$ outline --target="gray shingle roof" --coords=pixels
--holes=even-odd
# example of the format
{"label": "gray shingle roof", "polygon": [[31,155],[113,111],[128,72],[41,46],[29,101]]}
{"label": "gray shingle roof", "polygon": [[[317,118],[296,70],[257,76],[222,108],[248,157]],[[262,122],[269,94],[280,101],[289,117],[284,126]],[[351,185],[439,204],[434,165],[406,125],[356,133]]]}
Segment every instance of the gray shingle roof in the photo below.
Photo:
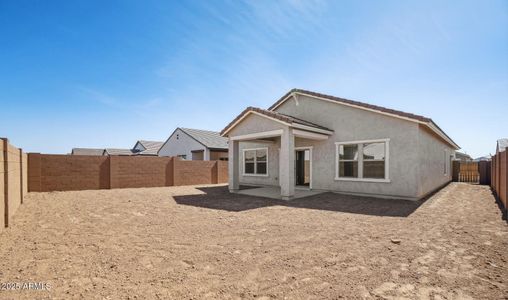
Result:
{"label": "gray shingle roof", "polygon": [[508,138],[503,138],[505,139],[499,139],[497,142],[498,147],[499,151],[500,152],[504,152],[505,150],[508,146]]}
{"label": "gray shingle roof", "polygon": [[133,155],[134,153],[132,149],[126,149],[110,148],[106,148],[105,151],[107,155]]}
{"label": "gray shingle roof", "polygon": [[92,148],[74,148],[73,147],[71,155],[79,155],[98,156],[102,156],[104,152],[104,149]]}
{"label": "gray shingle roof", "polygon": [[145,149],[145,150],[135,153],[138,155],[157,155],[159,150],[162,146],[165,143],[163,142],[157,141],[153,141],[139,140],[137,143],[141,144]]}
{"label": "gray shingle roof", "polygon": [[180,126],[180,130],[181,130],[208,148],[217,149],[228,149],[228,142],[227,144],[228,139],[224,137],[221,137],[219,132],[203,130],[198,129],[182,128]]}

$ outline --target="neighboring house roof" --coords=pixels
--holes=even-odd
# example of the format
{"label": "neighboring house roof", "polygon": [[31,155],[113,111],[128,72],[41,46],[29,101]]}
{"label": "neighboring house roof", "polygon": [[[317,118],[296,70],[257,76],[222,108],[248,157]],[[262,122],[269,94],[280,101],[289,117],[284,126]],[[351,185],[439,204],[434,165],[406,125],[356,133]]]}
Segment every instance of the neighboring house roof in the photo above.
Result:
{"label": "neighboring house roof", "polygon": [[472,157],[469,155],[465,153],[459,152],[455,152],[455,155],[456,159],[465,160],[472,160]]}
{"label": "neighboring house roof", "polygon": [[228,149],[228,139],[221,136],[219,132],[205,130],[185,128],[178,128],[187,134],[203,145],[208,148],[215,149]]}
{"label": "neighboring house roof", "polygon": [[183,132],[196,141],[201,144],[205,147],[212,150],[228,150],[228,139],[221,136],[219,132],[204,130],[187,128],[177,127],[164,143],[162,145],[157,152],[157,154],[178,130]]}
{"label": "neighboring house roof", "polygon": [[158,141],[154,141],[139,140],[136,144],[133,149],[135,149],[138,144],[142,146],[144,150],[136,152],[136,155],[157,155],[159,150],[162,146],[165,143]]}
{"label": "neighboring house roof", "polygon": [[132,149],[123,149],[111,148],[107,148],[103,150],[106,155],[133,155],[134,153]]}
{"label": "neighboring house roof", "polygon": [[309,128],[318,130],[327,131],[331,134],[333,131],[323,126],[319,125],[297,118],[287,115],[276,112],[254,107],[249,107],[241,113],[221,131],[220,135],[226,135],[236,124],[242,120],[248,115],[252,113],[280,121],[284,123],[289,126],[301,125]]}
{"label": "neighboring house roof", "polygon": [[92,148],[73,148],[71,154],[74,155],[79,155],[98,156],[102,156],[104,153],[104,149]]}
{"label": "neighboring house roof", "polygon": [[486,155],[488,156],[484,156],[474,159],[473,161],[477,162],[480,161],[488,161],[492,159],[492,156],[490,155]]}
{"label": "neighboring house roof", "polygon": [[504,152],[508,146],[508,138],[503,138],[505,139],[499,139],[497,142],[497,148],[499,152]]}
{"label": "neighboring house roof", "polygon": [[273,111],[283,103],[292,97],[300,94],[319,99],[362,109],[408,120],[413,121],[425,125],[451,145],[457,149],[461,149],[432,119],[423,116],[383,107],[333,96],[314,92],[300,89],[292,89],[271,106],[269,110]]}

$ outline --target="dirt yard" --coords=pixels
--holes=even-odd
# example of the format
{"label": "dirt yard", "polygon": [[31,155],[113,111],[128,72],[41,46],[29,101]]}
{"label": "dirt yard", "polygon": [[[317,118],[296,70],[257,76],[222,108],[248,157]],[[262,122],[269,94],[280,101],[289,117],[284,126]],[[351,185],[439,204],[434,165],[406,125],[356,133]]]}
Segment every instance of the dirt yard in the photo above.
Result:
{"label": "dirt yard", "polygon": [[336,298],[393,299],[508,299],[508,227],[488,187],[453,183],[423,203],[353,197],[328,193],[287,202],[229,194],[224,186],[133,189],[29,194],[15,216],[12,228],[0,232],[0,283],[42,282],[51,284],[50,291],[18,290],[0,290],[0,298],[26,299],[39,298],[136,299],[269,298],[308,299]]}

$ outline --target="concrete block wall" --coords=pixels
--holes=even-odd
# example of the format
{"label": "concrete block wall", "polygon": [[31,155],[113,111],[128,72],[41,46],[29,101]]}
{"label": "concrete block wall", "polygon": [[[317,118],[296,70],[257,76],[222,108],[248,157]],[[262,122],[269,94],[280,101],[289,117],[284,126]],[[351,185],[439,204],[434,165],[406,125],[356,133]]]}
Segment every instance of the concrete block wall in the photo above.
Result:
{"label": "concrete block wall", "polygon": [[170,186],[173,182],[173,172],[172,168],[173,160],[171,157],[146,157],[116,156],[110,156],[110,188],[126,188]]}
{"label": "concrete block wall", "polygon": [[174,175],[175,173],[174,182],[174,186],[217,183],[217,173],[216,169],[217,161],[193,161],[181,160],[175,159],[174,164]]}
{"label": "concrete block wall", "polygon": [[8,139],[4,138],[0,138],[0,228],[9,227],[10,225],[12,217],[23,202],[24,195],[27,193],[27,188],[28,184],[27,179],[27,157],[21,149],[15,147],[9,143]]}
{"label": "concrete block wall", "polygon": [[110,176],[109,159],[105,156],[82,156],[60,155],[53,155],[29,153],[29,192],[63,191],[95,189],[108,189],[110,185]]}
{"label": "concrete block wall", "polygon": [[40,192],[97,189],[124,188],[155,187],[179,185],[226,183],[228,179],[227,162],[219,161],[188,161],[170,157],[117,156],[83,156],[61,155],[51,155],[31,153],[28,156],[28,186],[30,192]]}

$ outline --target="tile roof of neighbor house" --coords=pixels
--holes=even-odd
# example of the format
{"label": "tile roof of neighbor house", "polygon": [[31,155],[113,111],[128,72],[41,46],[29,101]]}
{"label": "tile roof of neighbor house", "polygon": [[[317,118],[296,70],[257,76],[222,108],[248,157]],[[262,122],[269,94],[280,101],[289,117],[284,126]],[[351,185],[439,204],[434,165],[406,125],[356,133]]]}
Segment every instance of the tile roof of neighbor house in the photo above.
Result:
{"label": "tile roof of neighbor house", "polygon": [[111,148],[107,148],[104,150],[107,155],[133,155],[135,152],[134,153],[132,149],[125,149]]}
{"label": "tile roof of neighbor house", "polygon": [[164,143],[165,142],[156,141],[152,141],[140,140],[136,142],[140,144],[146,149],[142,151],[136,153],[136,155],[157,155],[159,150],[162,146]]}
{"label": "tile roof of neighbor house", "polygon": [[498,147],[499,151],[500,152],[504,152],[508,146],[508,138],[503,138],[505,139],[499,139],[497,142]]}
{"label": "tile roof of neighbor house", "polygon": [[241,113],[232,121],[221,131],[221,135],[226,133],[233,125],[241,119],[247,114],[251,112],[255,112],[261,114],[265,116],[270,117],[289,124],[298,124],[307,126],[315,128],[330,131],[334,131],[327,128],[307,121],[273,111],[263,109],[255,107],[248,107]]}
{"label": "tile roof of neighbor house", "polygon": [[104,152],[104,149],[92,148],[73,148],[71,154],[74,155],[79,155],[98,156],[102,156]]}
{"label": "tile roof of neighbor house", "polygon": [[178,128],[208,148],[215,149],[228,149],[228,139],[221,136],[219,132],[205,130],[185,128]]}

